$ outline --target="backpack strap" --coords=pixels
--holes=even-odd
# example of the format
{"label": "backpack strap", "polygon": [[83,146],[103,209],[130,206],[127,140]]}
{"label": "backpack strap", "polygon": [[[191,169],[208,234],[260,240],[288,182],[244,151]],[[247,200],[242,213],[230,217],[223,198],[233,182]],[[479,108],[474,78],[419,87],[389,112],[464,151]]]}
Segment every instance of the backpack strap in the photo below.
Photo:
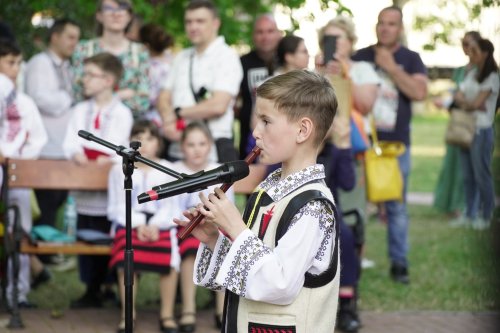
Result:
{"label": "backpack strap", "polygon": [[318,275],[314,275],[310,273],[306,272],[305,275],[304,287],[309,288],[316,288],[324,286],[332,281],[335,277],[337,273],[339,244],[339,225],[337,221],[337,216],[334,203],[319,190],[308,190],[299,194],[290,200],[281,217],[276,231],[275,244],[277,247],[278,242],[284,235],[287,231],[293,218],[302,207],[314,200],[323,200],[332,210],[334,217],[335,236],[334,251],[328,269]]}

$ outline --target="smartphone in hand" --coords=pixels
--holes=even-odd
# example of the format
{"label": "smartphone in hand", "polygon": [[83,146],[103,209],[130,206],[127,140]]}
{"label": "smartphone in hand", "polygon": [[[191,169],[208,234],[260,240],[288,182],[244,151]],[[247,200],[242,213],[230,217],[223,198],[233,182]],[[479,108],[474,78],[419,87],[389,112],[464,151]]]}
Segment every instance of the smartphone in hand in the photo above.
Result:
{"label": "smartphone in hand", "polygon": [[329,61],[330,61],[334,59],[334,55],[336,52],[336,48],[337,36],[333,35],[325,35],[323,38],[323,47],[324,54],[323,56],[324,60],[323,62],[325,66]]}

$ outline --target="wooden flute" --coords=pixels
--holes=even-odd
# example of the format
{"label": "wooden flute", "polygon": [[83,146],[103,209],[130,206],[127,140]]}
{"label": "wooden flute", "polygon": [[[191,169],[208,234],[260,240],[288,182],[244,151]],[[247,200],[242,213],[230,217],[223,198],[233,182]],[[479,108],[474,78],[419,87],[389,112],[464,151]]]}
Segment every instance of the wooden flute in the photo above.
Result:
{"label": "wooden flute", "polygon": [[[185,228],[179,233],[178,237],[182,240],[186,238],[192,231],[202,220],[204,216],[200,214],[189,221]],[[261,151],[259,147],[255,146],[249,154],[245,157],[244,161],[249,165],[257,158]],[[225,193],[234,183],[223,183],[220,188]]]}

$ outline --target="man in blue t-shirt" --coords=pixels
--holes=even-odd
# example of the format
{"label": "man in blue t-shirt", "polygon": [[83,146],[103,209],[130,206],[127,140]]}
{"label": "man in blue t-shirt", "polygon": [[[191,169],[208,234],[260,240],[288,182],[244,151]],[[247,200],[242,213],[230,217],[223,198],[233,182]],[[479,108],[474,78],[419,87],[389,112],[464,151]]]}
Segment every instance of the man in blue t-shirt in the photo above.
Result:
{"label": "man in blue t-shirt", "polygon": [[391,261],[391,269],[390,273],[394,281],[406,284],[409,282],[407,254],[408,250],[408,228],[409,220],[406,205],[407,182],[410,170],[410,123],[412,114],[411,102],[423,100],[427,94],[427,80],[426,69],[418,53],[412,51],[400,44],[400,38],[403,31],[402,11],[399,7],[392,6],[383,9],[379,14],[376,29],[378,43],[360,50],[353,56],[353,60],[372,62],[382,81],[380,87],[378,96],[372,111],[376,126],[378,138],[382,140],[403,142],[406,146],[406,152],[399,159],[400,168],[404,179],[403,202],[391,201],[385,203],[388,220],[389,254]]}

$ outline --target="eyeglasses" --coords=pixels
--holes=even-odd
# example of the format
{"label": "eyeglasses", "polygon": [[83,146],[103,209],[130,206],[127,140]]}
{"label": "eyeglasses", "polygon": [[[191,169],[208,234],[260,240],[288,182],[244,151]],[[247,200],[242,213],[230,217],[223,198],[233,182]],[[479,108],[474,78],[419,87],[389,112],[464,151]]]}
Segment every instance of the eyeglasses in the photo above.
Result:
{"label": "eyeglasses", "polygon": [[104,5],[101,7],[101,11],[105,13],[124,13],[124,12],[129,10],[129,7],[124,5],[120,5],[119,7],[110,6],[108,5]]}
{"label": "eyeglasses", "polygon": [[100,74],[88,72],[83,72],[82,78],[91,78],[89,79],[96,78],[104,78],[105,76],[105,74]]}

